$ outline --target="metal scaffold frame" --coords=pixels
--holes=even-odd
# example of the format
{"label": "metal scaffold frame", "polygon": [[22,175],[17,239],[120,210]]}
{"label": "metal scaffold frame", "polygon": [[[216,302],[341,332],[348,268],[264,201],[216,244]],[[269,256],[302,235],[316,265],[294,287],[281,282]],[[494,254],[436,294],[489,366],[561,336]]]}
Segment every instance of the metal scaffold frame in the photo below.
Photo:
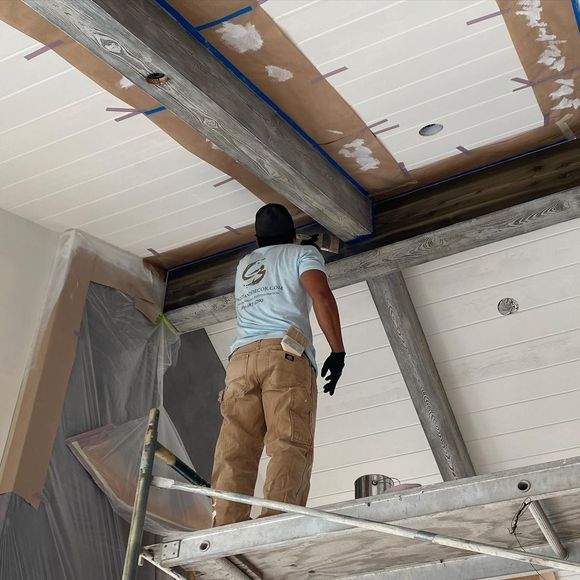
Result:
{"label": "metal scaffold frame", "polygon": [[[139,560],[150,562],[173,578],[185,579],[176,567],[204,560],[221,560],[231,577],[250,578],[226,557],[254,550],[283,546],[284,542],[306,540],[310,537],[356,528],[420,542],[425,542],[497,559],[550,569],[580,573],[580,563],[565,560],[570,556],[580,559],[580,542],[569,543],[569,549],[564,547],[540,503],[542,497],[556,496],[579,488],[580,460],[558,462],[537,467],[535,475],[544,474],[544,481],[534,481],[534,499],[529,501],[529,509],[544,537],[557,557],[547,555],[541,547],[532,553],[486,543],[384,522],[397,519],[381,515],[381,502],[389,503],[390,498],[380,496],[371,502],[359,501],[353,513],[339,513],[299,506],[213,489],[194,471],[157,442],[159,410],[151,409],[145,436],[125,564],[123,580],[135,580]],[[160,488],[179,491],[269,508],[278,511],[304,517],[290,522],[293,538],[283,536],[290,518],[266,518],[255,525],[245,523],[190,534],[179,540],[151,547],[143,551],[141,544],[148,496],[151,485]],[[533,484],[516,471],[495,476],[476,477],[410,492],[425,501],[425,491],[429,491],[429,501],[438,503],[439,511],[451,510],[454,503],[466,507],[486,504],[486,498],[482,494],[484,488],[489,488],[490,477],[494,484],[495,497],[489,497],[489,501],[514,500],[514,492],[527,493]],[[181,483],[167,478],[153,477],[152,473],[155,456],[163,461],[192,483]],[[360,517],[364,504],[369,508],[373,505],[372,520]],[[387,569],[380,574],[363,574],[360,578],[386,578]],[[245,534],[252,537],[243,537],[240,533],[245,526]],[[227,541],[232,539],[232,533],[237,537],[237,542]],[[399,575],[393,574],[389,577],[404,577],[399,570]],[[474,494],[470,502],[467,494]],[[269,530],[277,533],[264,535]]]}

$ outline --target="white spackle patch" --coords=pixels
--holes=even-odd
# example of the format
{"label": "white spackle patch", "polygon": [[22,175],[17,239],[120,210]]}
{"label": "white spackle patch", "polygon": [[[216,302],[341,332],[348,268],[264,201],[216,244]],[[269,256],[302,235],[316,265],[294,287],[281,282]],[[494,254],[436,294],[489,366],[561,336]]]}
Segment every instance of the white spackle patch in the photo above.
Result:
{"label": "white spackle patch", "polygon": [[330,133],[337,135],[341,135],[345,134],[343,132],[338,130],[334,130],[328,129],[327,131]]}
{"label": "white spackle patch", "polygon": [[577,109],[580,108],[580,98],[572,99],[565,97],[560,100],[558,104],[553,107],[553,109],[560,110],[571,108]]}
{"label": "white spackle patch", "polygon": [[339,150],[339,154],[347,158],[354,158],[361,170],[365,172],[369,170],[377,169],[380,164],[379,160],[373,157],[371,149],[364,145],[364,139],[356,139],[350,143],[346,144]]}
{"label": "white spackle patch", "polygon": [[206,139],[206,142],[210,144],[211,148],[215,150],[220,150],[221,152],[221,148],[214,143],[208,139]]}
{"label": "white spackle patch", "polygon": [[[564,70],[566,65],[566,57],[562,53],[558,45],[564,44],[567,40],[558,40],[557,36],[549,31],[548,25],[542,18],[543,7],[542,6],[542,0],[518,0],[519,9],[515,14],[526,17],[528,27],[535,29],[537,34],[536,41],[544,43],[545,47],[537,62],[546,66],[553,71],[560,72]],[[563,109],[572,107],[576,108],[578,107],[574,104],[577,99],[571,100],[565,96],[574,92],[574,80],[570,83],[559,83],[563,85],[557,90],[550,93],[551,99],[560,101],[551,108],[555,109]]]}
{"label": "white spackle patch", "polygon": [[121,89],[125,89],[129,88],[133,86],[133,84],[130,80],[123,76],[118,83],[118,84]]}
{"label": "white spackle patch", "polygon": [[555,81],[561,85],[559,89],[551,93],[550,94],[551,98],[555,99],[572,94],[574,91],[574,83],[573,79],[562,79]]}
{"label": "white spackle patch", "polygon": [[266,65],[265,68],[268,76],[278,82],[285,82],[293,78],[293,73],[286,69],[273,65]]}
{"label": "white spackle patch", "polygon": [[562,54],[559,48],[555,45],[549,45],[544,51],[538,60],[538,63],[543,64],[559,72],[564,69],[566,58]]}
{"label": "white spackle patch", "polygon": [[224,43],[229,47],[239,53],[245,53],[249,51],[257,51],[262,47],[263,41],[259,33],[253,24],[249,23],[245,25],[230,23],[232,22],[224,22],[222,26],[216,30],[221,37]]}

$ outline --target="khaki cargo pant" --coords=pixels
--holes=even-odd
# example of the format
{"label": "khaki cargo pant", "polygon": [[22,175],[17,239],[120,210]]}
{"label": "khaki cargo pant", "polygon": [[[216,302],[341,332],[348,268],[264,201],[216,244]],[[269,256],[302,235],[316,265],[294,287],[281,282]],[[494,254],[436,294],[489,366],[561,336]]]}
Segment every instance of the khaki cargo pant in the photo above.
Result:
{"label": "khaki cargo pant", "polygon": [[[265,498],[305,506],[308,497],[313,458],[313,446],[317,397],[316,374],[306,356],[298,357],[287,354],[281,348],[279,339],[257,341],[236,350],[231,358],[227,369],[225,390],[219,395],[223,422],[216,448],[212,484],[213,488],[250,495],[254,493],[260,459],[264,446],[270,459],[263,492]],[[250,519],[251,506],[217,499],[215,525],[223,525]],[[262,510],[262,517],[278,513],[270,510]]]}

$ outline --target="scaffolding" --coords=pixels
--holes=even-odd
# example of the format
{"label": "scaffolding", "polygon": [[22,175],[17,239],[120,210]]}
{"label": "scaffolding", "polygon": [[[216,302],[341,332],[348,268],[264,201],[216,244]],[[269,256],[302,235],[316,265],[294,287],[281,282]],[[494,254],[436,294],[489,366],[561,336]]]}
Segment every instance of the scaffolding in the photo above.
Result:
{"label": "scaffolding", "polygon": [[[158,409],[151,409],[145,436],[125,565],[123,580],[135,580],[138,564],[147,561],[173,578],[186,579],[189,570],[206,578],[274,578],[319,577],[399,580],[422,579],[474,580],[519,574],[535,569],[580,572],[580,457],[528,468],[475,477],[341,503],[321,510],[211,489],[208,483],[157,442]],[[187,534],[181,538],[142,548],[141,544],[148,494],[151,486],[270,508],[287,514]],[[192,483],[187,484],[151,475],[155,457],[162,460]],[[508,526],[517,513],[515,525]]]}

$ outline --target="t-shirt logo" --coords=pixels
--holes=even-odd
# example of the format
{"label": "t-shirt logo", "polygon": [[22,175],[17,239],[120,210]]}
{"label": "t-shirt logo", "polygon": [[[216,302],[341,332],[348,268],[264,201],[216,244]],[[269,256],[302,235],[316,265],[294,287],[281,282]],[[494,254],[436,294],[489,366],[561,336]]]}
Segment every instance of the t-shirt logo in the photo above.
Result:
{"label": "t-shirt logo", "polygon": [[242,278],[245,282],[244,286],[256,285],[260,283],[264,278],[266,274],[266,269],[262,262],[265,260],[258,260],[258,261],[250,263],[244,270],[242,274]]}

